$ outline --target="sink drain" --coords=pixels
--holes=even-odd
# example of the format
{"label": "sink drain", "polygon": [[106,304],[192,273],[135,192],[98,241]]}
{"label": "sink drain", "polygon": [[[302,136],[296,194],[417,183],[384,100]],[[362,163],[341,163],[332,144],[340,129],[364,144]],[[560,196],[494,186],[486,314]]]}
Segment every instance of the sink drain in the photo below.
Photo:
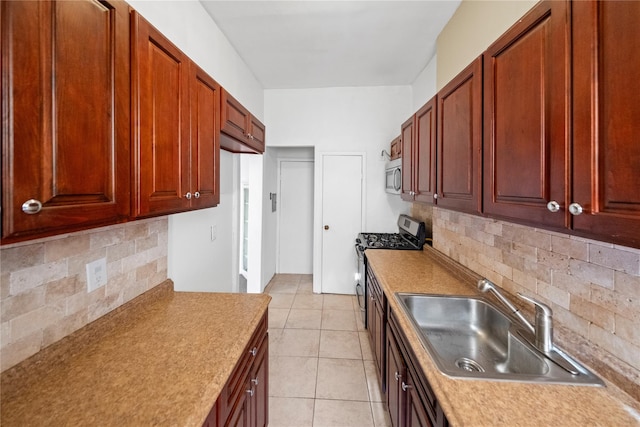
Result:
{"label": "sink drain", "polygon": [[457,367],[469,372],[485,372],[484,368],[475,361],[471,359],[462,357],[464,358],[462,358],[456,359],[455,364]]}

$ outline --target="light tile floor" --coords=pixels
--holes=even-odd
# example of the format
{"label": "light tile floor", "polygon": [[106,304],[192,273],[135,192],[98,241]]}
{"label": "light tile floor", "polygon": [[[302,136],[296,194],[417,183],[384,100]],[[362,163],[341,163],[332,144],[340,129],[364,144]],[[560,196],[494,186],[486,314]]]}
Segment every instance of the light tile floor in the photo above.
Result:
{"label": "light tile floor", "polygon": [[272,299],[269,309],[270,360],[269,369],[269,427],[386,427],[391,425],[379,384],[367,333],[364,327],[360,310],[355,297],[347,295],[312,294],[312,275],[281,274],[274,277],[266,288]]}

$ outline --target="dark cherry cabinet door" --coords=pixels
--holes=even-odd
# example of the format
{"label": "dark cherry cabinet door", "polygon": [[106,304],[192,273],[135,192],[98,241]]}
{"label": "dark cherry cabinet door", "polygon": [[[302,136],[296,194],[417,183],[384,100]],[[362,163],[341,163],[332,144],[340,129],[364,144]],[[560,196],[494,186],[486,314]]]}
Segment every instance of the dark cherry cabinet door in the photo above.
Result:
{"label": "dark cherry cabinet door", "polygon": [[[128,4],[118,1],[86,1],[1,1],[2,67],[2,231],[3,243],[127,220],[129,212],[129,160],[130,132],[129,43]],[[27,214],[22,209],[26,201],[25,210],[41,208],[37,213]]]}
{"label": "dark cherry cabinet door", "polygon": [[575,231],[618,243],[640,248],[640,106],[638,97],[640,93],[640,25],[640,1],[581,1],[572,3],[573,10],[573,183],[571,203],[579,204],[583,212],[572,217],[572,226]]}
{"label": "dark cherry cabinet door", "polygon": [[483,60],[481,55],[447,84],[438,94],[438,144],[438,174],[437,181],[438,185],[436,202],[439,206],[479,214],[481,201],[482,169],[481,159],[482,145],[482,101],[483,87],[482,68]]}
{"label": "dark cherry cabinet door", "polygon": [[415,115],[414,115],[401,125],[401,136],[402,152],[401,156],[402,160],[402,171],[401,198],[407,201],[411,201],[415,200],[414,193],[415,184],[414,179],[414,164],[413,160],[415,155],[414,152],[414,133]]}
{"label": "dark cherry cabinet door", "polygon": [[248,144],[254,148],[257,152],[263,153],[265,149],[265,137],[266,129],[264,125],[257,119],[251,114],[249,124],[249,140]]}
{"label": "dark cherry cabinet door", "polygon": [[189,202],[186,195],[189,191],[189,165],[190,161],[189,144],[190,129],[189,104],[189,59],[154,27],[134,11],[132,17],[133,56],[132,54],[134,134],[133,167],[136,181],[134,187],[134,215],[145,216],[182,211],[188,208]]}
{"label": "dark cherry cabinet door", "polygon": [[192,192],[191,208],[202,208],[218,206],[220,198],[220,190],[219,173],[220,167],[219,126],[220,86],[205,72],[192,62],[190,84],[191,82],[190,109],[191,122],[190,151],[191,156],[190,165],[191,178],[188,191]]}
{"label": "dark cherry cabinet door", "polygon": [[387,358],[386,381],[387,385],[386,400],[388,410],[390,415],[392,426],[399,427],[404,425],[405,402],[402,387],[402,381],[405,381],[406,373],[406,368],[392,329],[389,327],[387,333],[386,346]]}
{"label": "dark cherry cabinet door", "polygon": [[484,57],[484,185],[483,212],[489,215],[552,228],[566,227],[565,217],[561,212],[552,213],[547,208],[548,203],[554,201],[561,205],[565,204],[566,186],[566,167],[569,138],[569,23],[569,3],[564,1],[542,1],[488,48]]}
{"label": "dark cherry cabinet door", "polygon": [[437,111],[436,97],[432,97],[415,115],[415,140],[414,161],[415,193],[414,198],[416,202],[430,203],[434,203],[434,195],[436,192],[436,147]]}
{"label": "dark cherry cabinet door", "polygon": [[405,427],[433,427],[433,424],[422,402],[422,400],[418,391],[418,384],[411,369],[406,369],[406,383],[407,385],[405,393],[406,403],[406,418]]}
{"label": "dark cherry cabinet door", "polygon": [[265,126],[257,119],[238,101],[222,87],[221,102],[221,119],[220,117],[222,135],[221,142],[221,148],[231,152],[242,153],[263,153],[265,149]]}

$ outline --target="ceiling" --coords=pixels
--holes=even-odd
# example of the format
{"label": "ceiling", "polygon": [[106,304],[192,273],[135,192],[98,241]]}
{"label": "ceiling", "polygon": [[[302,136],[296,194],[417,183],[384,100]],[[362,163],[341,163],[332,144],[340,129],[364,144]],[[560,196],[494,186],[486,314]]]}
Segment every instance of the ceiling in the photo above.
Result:
{"label": "ceiling", "polygon": [[436,38],[460,4],[460,0],[398,1],[316,1],[300,0],[278,1],[233,1],[199,0],[265,89],[313,88],[326,87],[411,85],[436,52]]}

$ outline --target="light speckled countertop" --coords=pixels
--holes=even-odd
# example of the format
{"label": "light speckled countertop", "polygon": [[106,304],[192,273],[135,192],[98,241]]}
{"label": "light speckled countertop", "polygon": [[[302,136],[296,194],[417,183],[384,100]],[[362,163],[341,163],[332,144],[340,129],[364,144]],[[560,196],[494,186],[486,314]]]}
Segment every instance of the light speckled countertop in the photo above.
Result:
{"label": "light speckled countertop", "polygon": [[391,309],[397,314],[397,318],[451,426],[588,426],[592,425],[609,426],[640,426],[638,403],[607,381],[607,387],[573,386],[490,381],[473,379],[453,379],[442,374],[424,348],[410,322],[394,297],[394,292],[407,292],[461,295],[478,295],[475,285],[476,277],[468,272],[457,270],[455,264],[445,265],[446,261],[431,248],[425,247],[424,251],[371,250],[366,252],[367,259],[387,297]]}
{"label": "light speckled countertop", "polygon": [[201,426],[216,400],[244,349],[266,311],[271,298],[267,295],[173,292],[171,282],[168,281],[141,296],[2,374],[1,391],[1,423],[3,427],[32,425],[135,426],[150,425]]}

